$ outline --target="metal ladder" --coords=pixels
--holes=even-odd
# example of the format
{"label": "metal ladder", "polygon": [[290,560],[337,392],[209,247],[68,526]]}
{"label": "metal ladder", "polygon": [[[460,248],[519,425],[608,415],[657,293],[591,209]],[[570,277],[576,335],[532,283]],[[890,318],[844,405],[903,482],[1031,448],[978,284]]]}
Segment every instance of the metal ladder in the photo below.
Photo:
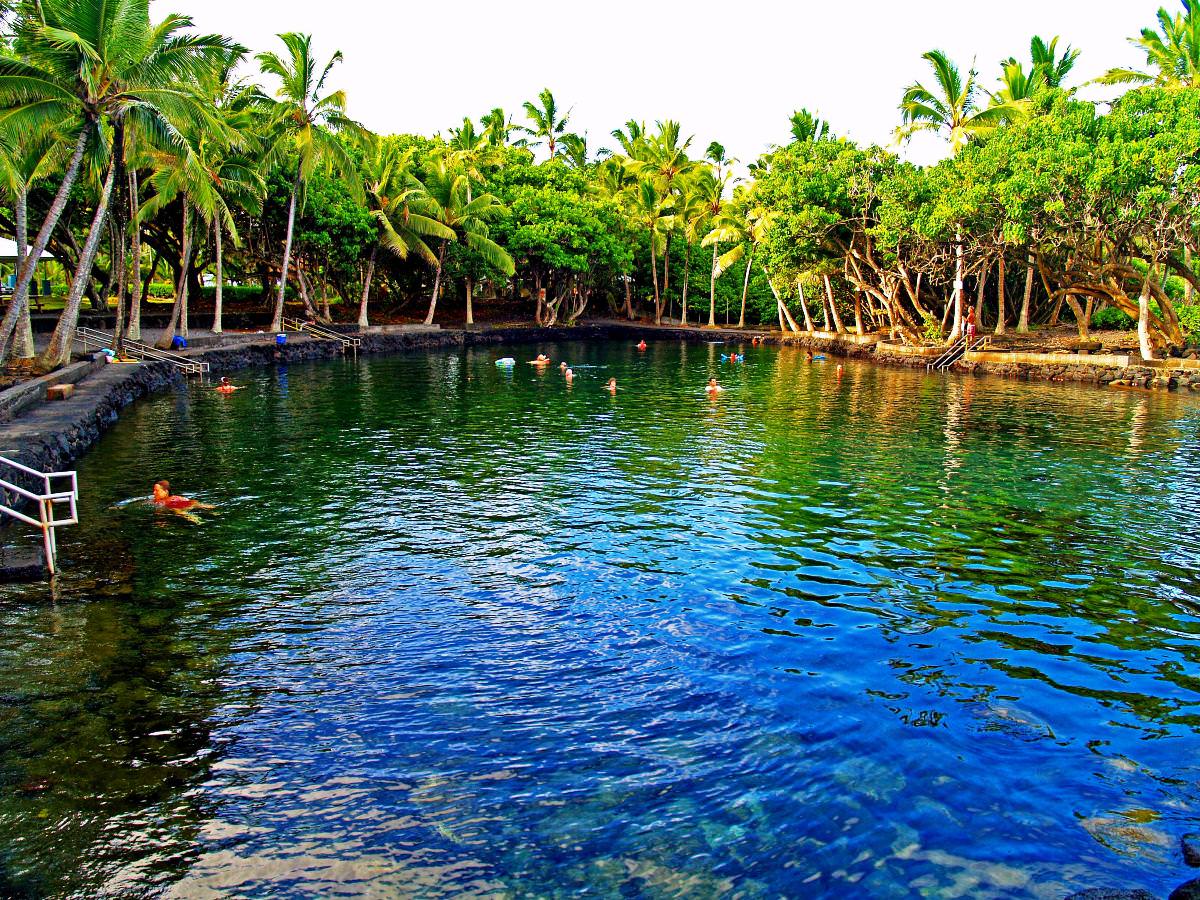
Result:
{"label": "metal ladder", "polygon": [[[43,473],[5,457],[0,456],[0,488],[4,489],[0,497],[0,513],[39,528],[42,533],[46,567],[50,575],[56,574],[56,554],[57,550],[55,527],[78,524],[78,494],[77,479],[75,471]],[[40,483],[41,491],[27,489],[7,479],[22,477],[27,481],[33,480]],[[30,516],[16,507],[24,504],[20,498],[35,503],[37,510],[37,517]],[[56,518],[55,509],[60,502],[68,505],[68,514],[66,518]],[[54,490],[53,481],[67,479],[70,487],[65,490]],[[12,474],[12,469],[21,474]]]}
{"label": "metal ladder", "polygon": [[285,331],[289,329],[296,332],[306,333],[317,339],[335,341],[341,344],[343,354],[347,349],[352,350],[355,356],[361,344],[361,338],[350,336],[313,322],[303,322],[297,319],[285,318],[283,322]]}
{"label": "metal ladder", "polygon": [[932,371],[944,372],[957,361],[964,357],[966,353],[986,347],[989,340],[986,336],[970,341],[965,335],[953,344],[934,360],[927,364],[927,371]]}
{"label": "metal ladder", "polygon": [[[161,361],[169,363],[187,375],[204,375],[210,371],[210,364],[172,352],[159,349],[135,340],[126,339],[123,344],[126,354],[140,360]],[[85,351],[92,349],[115,349],[115,337],[108,333],[81,326],[76,329],[75,340],[81,344]]]}

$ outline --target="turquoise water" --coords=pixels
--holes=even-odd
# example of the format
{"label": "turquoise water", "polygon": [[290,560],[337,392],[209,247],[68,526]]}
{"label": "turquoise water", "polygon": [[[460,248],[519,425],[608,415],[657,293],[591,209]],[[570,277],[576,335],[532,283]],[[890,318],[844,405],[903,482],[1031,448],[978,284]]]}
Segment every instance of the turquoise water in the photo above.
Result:
{"label": "turquoise water", "polygon": [[[234,896],[1059,897],[1076,888],[1120,885],[1164,893],[1187,877],[1174,845],[1180,833],[1200,829],[1200,579],[1200,406],[1190,397],[944,377],[852,364],[806,363],[801,353],[748,347],[745,366],[720,364],[721,346],[665,344],[641,354],[621,344],[500,347],[240,372],[245,389],[227,398],[197,387],[139,402],[80,465],[85,523],[62,537],[66,571],[57,603],[26,587],[0,594],[0,896]],[[220,508],[198,526],[139,504],[113,508],[161,479]],[[582,366],[570,388],[555,369],[496,369],[494,358],[538,352]],[[711,373],[728,389],[713,401],[702,390]]]}

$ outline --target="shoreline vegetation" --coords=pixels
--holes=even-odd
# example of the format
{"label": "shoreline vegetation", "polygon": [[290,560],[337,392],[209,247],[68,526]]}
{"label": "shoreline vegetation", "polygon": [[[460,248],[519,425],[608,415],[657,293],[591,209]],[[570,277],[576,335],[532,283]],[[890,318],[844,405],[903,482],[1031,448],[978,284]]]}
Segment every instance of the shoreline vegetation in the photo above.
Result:
{"label": "shoreline vegetation", "polygon": [[[791,138],[742,168],[719,142],[696,148],[678,121],[626,121],[601,145],[571,131],[570,113],[547,88],[515,114],[497,108],[436,135],[372,135],[351,117],[348,94],[338,86],[340,54],[318,51],[311,35],[284,32],[275,48],[253,53],[228,36],[197,34],[187,16],[160,15],[147,0],[112,6],[97,0],[0,1],[4,51],[0,58],[0,228],[16,238],[19,256],[0,329],[0,359],[19,372],[50,371],[70,362],[86,299],[93,315],[111,313],[117,353],[126,339],[139,339],[150,308],[170,309],[160,343],[191,335],[196,304],[202,303],[211,333],[223,333],[230,310],[279,331],[285,316],[355,325],[407,321],[471,327],[501,308],[545,328],[612,316],[692,327],[774,328],[783,334],[883,335],[887,343],[913,349],[954,344],[973,322],[994,341],[1073,325],[1082,348],[1097,330],[1125,330],[1142,361],[1185,359],[1200,339],[1194,210],[1200,197],[1200,8],[1165,8],[1130,41],[1145,54],[1144,70],[1112,70],[1097,81],[1112,88],[1104,103],[1084,100],[1071,76],[1081,51],[1042,36],[990,72],[964,71],[941,49],[923,54],[928,74],[898,96],[897,143],[922,130],[945,137],[950,156],[922,168],[900,160],[895,147],[861,146],[837,133],[837,124],[802,108],[790,116]],[[53,253],[60,280],[45,308],[58,310],[49,344],[37,355],[30,313],[32,287],[52,266],[32,262]]]}

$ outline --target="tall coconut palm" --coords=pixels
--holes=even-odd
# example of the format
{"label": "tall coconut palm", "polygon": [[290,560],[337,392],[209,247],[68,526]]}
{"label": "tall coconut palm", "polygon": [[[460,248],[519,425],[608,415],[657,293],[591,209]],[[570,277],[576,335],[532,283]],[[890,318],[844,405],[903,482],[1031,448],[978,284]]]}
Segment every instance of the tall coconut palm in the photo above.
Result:
{"label": "tall coconut palm", "polygon": [[833,139],[833,135],[829,130],[827,122],[804,108],[794,111],[789,121],[793,143],[800,143],[817,142]]}
{"label": "tall coconut palm", "polygon": [[[204,108],[187,86],[195,83],[215,58],[236,46],[224,37],[190,34],[191,19],[173,14],[157,25],[150,22],[147,0],[41,0],[21,5],[14,25],[16,58],[0,58],[0,129],[16,133],[52,125],[73,136],[73,144],[58,191],[31,247],[31,258],[39,258],[47,246],[78,176],[89,142],[106,148],[123,127],[135,128],[166,143],[177,139],[179,123],[208,116]],[[111,189],[100,193],[102,202],[80,259],[83,278],[77,270],[72,289],[42,364],[50,366],[69,359],[82,296],[95,254],[87,254],[88,245],[97,245],[107,217]],[[7,354],[10,337],[27,301],[33,269],[27,266],[20,277],[11,303],[0,327],[0,360]]]}
{"label": "tall coconut palm", "polygon": [[688,323],[688,309],[687,304],[689,287],[690,259],[692,247],[708,230],[708,225],[710,221],[706,182],[714,180],[711,170],[705,167],[692,176],[681,182],[680,189],[674,205],[673,216],[680,226],[685,246],[685,256],[681,295],[681,324],[686,327]]}
{"label": "tall coconut palm", "polygon": [[905,138],[922,131],[944,133],[955,154],[970,140],[986,136],[1008,121],[1025,113],[1026,105],[1020,101],[982,106],[980,101],[985,95],[979,86],[977,72],[972,68],[964,79],[958,67],[941,50],[931,50],[921,56],[932,66],[936,85],[931,90],[919,82],[911,84],[905,91],[900,107],[904,124],[899,130],[899,136]]}
{"label": "tall coconut palm", "polygon": [[637,159],[642,157],[646,144],[646,128],[645,123],[629,119],[622,128],[614,129],[611,133],[612,137],[617,140],[619,146],[626,159]]}
{"label": "tall coconut palm", "polygon": [[365,130],[346,114],[346,94],[340,90],[326,92],[326,83],[332,70],[344,58],[338,50],[320,70],[313,52],[311,35],[288,32],[278,35],[286,50],[284,56],[270,51],[256,56],[262,72],[278,79],[279,87],[272,108],[279,141],[276,145],[277,152],[294,156],[294,172],[289,200],[285,239],[279,284],[271,330],[281,330],[294,233],[296,206],[304,184],[317,168],[335,170],[355,185],[353,160],[337,137],[340,133],[359,138]]}
{"label": "tall coconut palm", "polygon": [[[444,158],[436,162],[424,179],[425,194],[422,203],[426,216],[453,232],[454,238],[442,237],[435,263],[435,280],[425,324],[433,324],[437,301],[439,296],[447,246],[451,239],[458,240],[475,253],[488,265],[507,276],[514,274],[515,266],[510,254],[489,238],[488,222],[504,214],[504,208],[498,199],[489,193],[469,197],[469,178],[464,172],[453,169]],[[468,283],[467,298],[467,324],[473,324],[472,292]]]}
{"label": "tall coconut palm", "polygon": [[525,147],[527,143],[524,138],[513,139],[512,134],[521,131],[521,127],[514,124],[511,116],[507,115],[501,107],[496,107],[481,117],[480,123],[484,134],[489,144],[494,147],[513,146]]}
{"label": "tall coconut palm", "polygon": [[704,211],[704,222],[709,228],[701,239],[701,247],[713,246],[713,253],[710,271],[710,298],[708,321],[709,327],[715,327],[715,287],[718,274],[719,247],[722,237],[718,235],[709,240],[709,236],[725,210],[724,190],[729,178],[728,172],[722,175],[719,167],[715,173],[711,170],[705,170],[696,178],[695,189],[701,200]]}
{"label": "tall coconut palm", "polygon": [[647,231],[649,244],[654,295],[656,324],[661,324],[662,312],[662,295],[659,288],[657,261],[657,246],[662,236],[664,227],[669,221],[668,210],[671,201],[662,195],[650,179],[637,181],[630,195],[629,209],[632,219]]}
{"label": "tall coconut palm", "polygon": [[1060,57],[1057,52],[1057,46],[1060,39],[1057,35],[1048,42],[1038,36],[1031,38],[1031,59],[1034,70],[1040,72],[1046,85],[1051,88],[1061,88],[1075,65],[1080,55],[1080,51],[1068,45]]}
{"label": "tall coconut palm", "polygon": [[401,151],[395,141],[373,138],[361,166],[368,206],[379,230],[378,239],[373,243],[364,280],[358,320],[359,327],[366,328],[369,324],[368,309],[369,297],[376,266],[378,250],[382,247],[404,260],[413,252],[434,267],[438,260],[425,241],[431,237],[454,241],[455,231],[423,213],[430,206],[424,186],[414,175],[413,150]]}
{"label": "tall coconut palm", "polygon": [[[0,185],[11,203],[14,216],[16,247],[16,272],[20,272],[28,259],[28,194],[34,183],[52,172],[60,161],[62,144],[57,134],[49,129],[19,136],[15,135],[0,142]],[[13,342],[13,357],[24,360],[33,359],[35,351],[29,307],[26,302],[21,310]]]}
{"label": "tall coconut palm", "polygon": [[[746,260],[738,327],[744,327],[747,298],[753,261],[758,249],[766,241],[770,223],[770,216],[763,207],[753,204],[753,190],[740,189],[735,192],[735,202],[717,218],[713,228],[702,242],[702,246],[711,246],[718,242],[736,244],[733,248],[721,255],[718,261],[718,275],[729,269],[742,259]],[[710,324],[716,324],[712,317],[713,311],[710,307]]]}
{"label": "tall coconut palm", "polygon": [[569,120],[570,111],[560,115],[555,98],[549,88],[544,88],[539,94],[537,103],[526,101],[523,106],[532,125],[524,127],[524,131],[535,139],[532,144],[538,146],[545,142],[551,159],[556,155],[558,144],[564,134]]}
{"label": "tall coconut palm", "polygon": [[588,154],[588,143],[586,135],[581,136],[573,133],[564,134],[561,142],[562,144],[563,157],[569,166],[575,169],[584,169],[589,165]]}
{"label": "tall coconut palm", "polygon": [[1110,70],[1096,81],[1107,84],[1149,84],[1191,86],[1200,85],[1200,4],[1190,0],[1183,0],[1183,11],[1172,15],[1165,7],[1159,9],[1157,15],[1158,29],[1144,28],[1138,37],[1129,39],[1131,44],[1145,53],[1149,71],[1116,68]]}
{"label": "tall coconut palm", "polygon": [[[658,131],[645,141],[645,152],[638,158],[629,160],[627,164],[632,172],[639,177],[651,180],[659,193],[666,201],[674,195],[678,181],[696,171],[700,164],[686,155],[693,137],[681,140],[680,124],[674,120],[657,122]],[[664,264],[662,284],[662,295],[667,297],[669,290],[671,228],[667,228],[667,241],[664,246]]]}

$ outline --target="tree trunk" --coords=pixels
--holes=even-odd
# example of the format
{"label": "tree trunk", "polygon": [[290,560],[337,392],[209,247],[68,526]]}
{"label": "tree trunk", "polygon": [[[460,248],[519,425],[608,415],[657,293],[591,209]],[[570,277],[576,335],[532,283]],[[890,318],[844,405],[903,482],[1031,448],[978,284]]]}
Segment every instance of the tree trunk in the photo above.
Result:
{"label": "tree trunk", "polygon": [[271,330],[277,332],[282,331],[282,323],[286,290],[291,257],[294,229],[295,213],[298,193],[301,182],[302,171],[298,164],[290,198],[284,252],[279,285],[274,314],[272,321]]}
{"label": "tree trunk", "polygon": [[824,281],[830,309],[832,315],[836,333],[840,334],[844,332],[844,328],[837,310],[832,289],[830,276],[824,275]]}
{"label": "tree trunk", "polygon": [[74,150],[52,204],[29,252],[26,266],[19,270],[12,300],[0,326],[0,364],[7,358],[9,344],[18,321],[28,302],[29,289],[37,264],[45,250],[51,235],[67,203],[71,189],[77,178],[83,157],[94,123],[88,119],[78,134]]}
{"label": "tree trunk", "polygon": [[998,261],[998,282],[997,291],[998,295],[997,306],[998,314],[995,334],[1002,335],[1006,333],[1006,268],[1004,255],[1001,254]]}
{"label": "tree trunk", "polygon": [[664,304],[669,301],[669,271],[671,240],[672,234],[669,230],[667,233],[664,251],[664,267],[662,289]]}
{"label": "tree trunk", "polygon": [[1152,360],[1156,358],[1151,340],[1149,324],[1149,304],[1151,292],[1150,284],[1154,274],[1154,268],[1152,264],[1144,277],[1142,289],[1139,295],[1137,331],[1142,359],[1147,360]]}
{"label": "tree trunk", "polygon": [[962,232],[960,227],[956,232],[955,263],[954,304],[954,320],[947,342],[953,344],[962,335],[963,315],[964,265],[963,254]]}
{"label": "tree trunk", "polygon": [[473,314],[473,292],[474,286],[473,279],[469,276],[465,276],[465,282],[466,304],[466,325],[471,327],[474,323]]}
{"label": "tree trunk", "polygon": [[[41,361],[41,366],[48,371],[70,361],[75,333],[84,292],[88,282],[107,218],[116,165],[110,164],[106,178],[103,184],[97,206],[66,303],[48,347]],[[38,258],[39,251],[35,246],[30,263]],[[31,273],[34,267],[30,264],[26,266],[26,271]]]}
{"label": "tree trunk", "polygon": [[332,324],[332,318],[330,309],[329,284],[327,279],[321,277],[320,282],[322,289],[322,298],[321,302],[322,320],[328,324]]}
{"label": "tree trunk", "polygon": [[433,324],[440,288],[440,284],[447,244],[447,240],[443,239],[440,248],[436,268],[435,280],[431,297],[428,311],[423,324],[428,326]]}
{"label": "tree trunk", "polygon": [[[16,271],[20,273],[28,260],[27,187],[23,184],[18,187],[15,199],[14,208],[16,231],[17,255]],[[14,336],[13,357],[20,360],[31,360],[36,354],[29,306],[27,302],[22,308]]]}
{"label": "tree trunk", "polygon": [[373,246],[365,277],[358,319],[358,328],[363,329],[369,327],[368,312],[368,305],[369,295],[376,263],[377,253],[379,245],[377,241]]}
{"label": "tree trunk", "polygon": [[1034,284],[1034,265],[1031,257],[1027,261],[1026,280],[1021,308],[1016,329],[1018,333],[1028,333],[1032,292]]}
{"label": "tree trunk", "polygon": [[130,306],[128,323],[125,335],[127,339],[140,341],[141,337],[140,319],[142,298],[144,294],[142,289],[141,266],[141,253],[142,249],[140,224],[138,220],[139,206],[139,187],[136,168],[129,171],[130,220],[132,224],[131,246],[132,268],[133,276],[130,286]]}
{"label": "tree trunk", "polygon": [[683,282],[681,306],[681,323],[685,328],[688,324],[687,311],[687,306],[690,266],[690,251],[691,247],[690,242],[686,245],[685,254],[685,267],[683,277]]}
{"label": "tree trunk", "polygon": [[977,298],[975,310],[975,317],[977,329],[982,329],[983,324],[984,301],[988,276],[988,272],[986,265],[977,279]]}
{"label": "tree trunk", "polygon": [[716,323],[715,312],[715,286],[717,277],[718,255],[718,242],[714,241],[712,267],[710,275],[710,306],[708,322],[708,327],[715,327]]}
{"label": "tree trunk", "polygon": [[[744,277],[743,289],[741,299],[741,310],[739,320],[739,328],[744,327],[745,309],[747,300],[751,269],[754,253],[754,245],[750,244],[747,257],[747,262]],[[728,315],[726,324],[728,325]]]}
{"label": "tree trunk", "polygon": [[214,226],[216,277],[214,295],[214,319],[212,329],[213,334],[220,334],[223,330],[223,262],[222,229],[220,219],[218,216],[214,222]]}
{"label": "tree trunk", "polygon": [[862,311],[862,295],[860,291],[854,290],[854,302],[855,324],[856,332],[860,337],[865,333],[864,329]]}
{"label": "tree trunk", "polygon": [[[187,274],[191,259],[192,249],[192,242],[190,214],[190,203],[186,195],[183,195],[182,242],[179,272],[175,292],[175,299],[169,321],[156,346],[160,349],[170,349],[176,332],[186,335],[188,281]],[[182,316],[183,330],[179,331]]]}
{"label": "tree trunk", "polygon": [[802,312],[805,323],[805,330],[811,334],[814,329],[813,324],[804,293],[801,278],[797,277],[797,287],[801,305]]}
{"label": "tree trunk", "polygon": [[[1193,292],[1193,287],[1190,280],[1184,279],[1184,294],[1183,301],[1185,305],[1190,305],[1192,300]],[[1189,273],[1192,271],[1192,252],[1190,246],[1185,244],[1183,252],[1183,263]]]}
{"label": "tree trunk", "polygon": [[311,296],[309,291],[308,284],[303,268],[298,259],[296,263],[297,275],[297,281],[300,291],[301,296],[305,309],[305,315],[308,320],[315,321],[318,319],[318,311],[313,305]]}
{"label": "tree trunk", "polygon": [[655,301],[655,316],[656,324],[661,325],[661,317],[662,313],[661,298],[657,270],[657,262],[654,244],[654,234],[651,230],[650,239],[650,248]]}

